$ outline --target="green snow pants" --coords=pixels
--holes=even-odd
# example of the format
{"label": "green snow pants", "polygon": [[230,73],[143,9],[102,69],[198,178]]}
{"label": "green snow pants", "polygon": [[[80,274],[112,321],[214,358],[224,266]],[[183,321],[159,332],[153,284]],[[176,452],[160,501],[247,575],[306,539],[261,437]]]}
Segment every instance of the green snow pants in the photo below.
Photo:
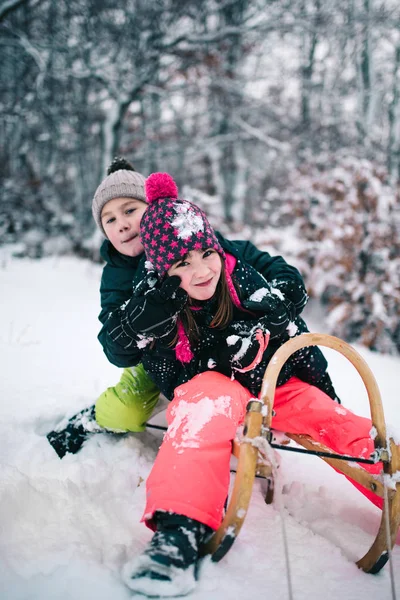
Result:
{"label": "green snow pants", "polygon": [[96,403],[95,408],[96,421],[100,426],[112,431],[128,431],[139,432],[144,430],[146,422],[150,418],[159,398],[159,390],[151,380],[141,364],[134,367],[124,369],[119,383],[115,386],[109,388],[101,394]]}

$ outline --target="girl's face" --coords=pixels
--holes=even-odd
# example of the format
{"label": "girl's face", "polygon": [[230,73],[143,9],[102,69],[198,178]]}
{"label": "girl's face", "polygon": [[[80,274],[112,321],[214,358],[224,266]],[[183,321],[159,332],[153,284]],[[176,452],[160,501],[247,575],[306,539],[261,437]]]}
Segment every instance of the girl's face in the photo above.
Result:
{"label": "girl's face", "polygon": [[168,275],[178,275],[181,279],[180,287],[187,292],[190,298],[197,300],[208,300],[214,295],[221,273],[222,264],[220,255],[214,249],[206,249],[204,250],[194,250],[190,252],[181,260],[173,264],[168,271]]}
{"label": "girl's face", "polygon": [[102,209],[101,220],[103,228],[111,244],[122,254],[133,257],[143,253],[143,247],[139,236],[140,232],[140,221],[148,205],[144,202],[133,198],[116,198],[107,202]]}

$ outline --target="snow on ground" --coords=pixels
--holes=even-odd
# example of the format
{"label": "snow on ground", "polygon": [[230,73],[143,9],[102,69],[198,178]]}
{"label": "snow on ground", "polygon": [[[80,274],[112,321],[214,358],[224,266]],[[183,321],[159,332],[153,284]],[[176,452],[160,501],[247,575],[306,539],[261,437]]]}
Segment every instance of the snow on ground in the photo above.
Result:
{"label": "snow on ground", "polygon": [[[119,371],[107,362],[97,341],[99,301],[98,290],[101,268],[88,262],[70,258],[51,258],[38,261],[4,259],[0,267],[1,310],[0,337],[1,376],[0,438],[1,487],[0,504],[0,597],[9,600],[123,600],[133,597],[121,581],[119,573],[124,562],[141,551],[152,534],[139,522],[144,504],[144,480],[149,471],[160,439],[150,432],[119,436],[96,434],[79,453],[60,460],[46,440],[45,434],[62,418],[92,404],[100,393],[119,379]],[[289,558],[294,600],[365,600],[392,599],[389,567],[375,577],[362,572],[352,563],[370,548],[381,514],[343,478],[318,459],[286,452],[281,454],[282,512],[289,545]],[[188,598],[195,600],[289,598],[281,516],[277,506],[265,506],[262,495],[263,481],[257,479],[249,512],[237,541],[224,559],[216,565],[207,559],[202,563],[198,588]],[[394,431],[400,431],[400,413],[398,409],[398,378],[400,359],[373,354],[361,348],[357,348],[368,362],[381,388],[386,418]],[[328,351],[331,373],[344,403],[356,412],[368,415],[368,402],[358,375],[348,362],[336,353]],[[397,589],[400,594],[400,547],[396,546],[392,555]],[[309,322],[321,319],[311,310]]]}

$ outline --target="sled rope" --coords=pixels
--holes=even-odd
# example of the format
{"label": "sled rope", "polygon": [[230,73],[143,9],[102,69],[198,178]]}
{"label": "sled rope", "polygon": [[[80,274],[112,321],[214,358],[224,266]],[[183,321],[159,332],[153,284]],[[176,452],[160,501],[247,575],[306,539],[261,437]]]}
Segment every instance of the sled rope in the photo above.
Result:
{"label": "sled rope", "polygon": [[391,586],[391,590],[392,600],[396,600],[397,597],[396,594],[393,565],[392,556],[392,548],[390,531],[389,508],[388,494],[387,483],[385,477],[383,478],[384,502],[384,512],[386,539],[386,543],[388,552],[389,560],[389,567]]}
{"label": "sled rope", "polygon": [[289,556],[289,546],[284,512],[282,496],[282,486],[280,485],[280,479],[282,478],[278,474],[278,470],[276,462],[275,458],[271,461],[275,482],[279,483],[276,487],[277,488],[276,501],[279,511],[280,517],[284,551],[286,565],[286,569],[288,590],[288,596],[289,600],[293,600],[293,593],[292,578],[290,561]]}
{"label": "sled rope", "polygon": [[281,526],[283,541],[285,557],[288,588],[288,594],[289,600],[293,600],[293,591],[292,582],[291,569],[289,557],[289,547],[285,519],[283,508],[282,495],[282,490],[280,485],[279,490],[277,495],[279,499],[278,504],[281,522]]}
{"label": "sled rope", "polygon": [[[287,581],[288,587],[288,596],[289,600],[293,600],[293,593],[292,578],[289,554],[289,547],[284,514],[282,496],[282,487],[280,484],[276,486],[275,503],[279,510],[283,543],[286,566]],[[252,443],[269,462],[272,466],[274,481],[279,484],[281,478],[279,472],[279,468],[273,448],[272,444],[264,437],[258,437],[248,441],[248,443]]]}

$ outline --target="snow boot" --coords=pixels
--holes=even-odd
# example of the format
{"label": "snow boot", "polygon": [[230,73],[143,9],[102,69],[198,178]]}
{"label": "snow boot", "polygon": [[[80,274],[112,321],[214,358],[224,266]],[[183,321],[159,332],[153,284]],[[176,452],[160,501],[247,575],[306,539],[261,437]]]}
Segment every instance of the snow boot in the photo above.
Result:
{"label": "snow boot", "polygon": [[145,430],[147,421],[150,417],[159,399],[159,390],[147,375],[142,365],[130,368],[125,368],[117,385],[109,388],[101,394],[95,405],[83,410],[69,419],[59,424],[56,429],[47,434],[47,439],[61,459],[68,453],[74,454],[78,452],[86,440],[96,433],[124,434],[128,432],[139,432]]}
{"label": "snow boot", "polygon": [[123,580],[130,589],[149,597],[172,597],[186,595],[196,587],[197,567],[200,543],[213,531],[200,522],[178,514],[167,512],[157,512],[154,519],[156,526],[156,531],[148,547],[141,555],[125,565],[123,569]]}
{"label": "snow boot", "polygon": [[65,420],[60,423],[56,429],[48,433],[46,437],[60,458],[63,458],[68,453],[74,454],[79,451],[85,441],[94,433],[104,431],[97,423],[95,417],[95,405],[83,410],[72,417],[65,424]]}

